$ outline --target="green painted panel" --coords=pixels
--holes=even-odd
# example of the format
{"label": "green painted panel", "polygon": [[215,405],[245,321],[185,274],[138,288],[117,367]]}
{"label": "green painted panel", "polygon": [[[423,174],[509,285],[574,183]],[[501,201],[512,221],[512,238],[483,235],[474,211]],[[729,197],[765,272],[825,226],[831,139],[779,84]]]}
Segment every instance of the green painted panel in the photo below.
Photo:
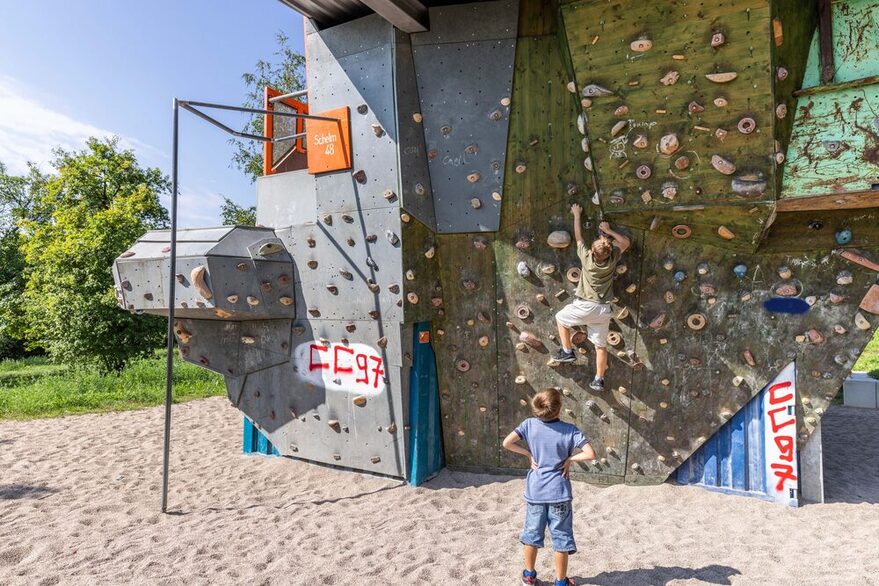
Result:
{"label": "green painted panel", "polygon": [[[834,83],[841,83],[867,77],[879,75],[879,63],[874,52],[879,45],[879,0],[836,0],[832,5],[834,62],[835,70]],[[818,43],[818,37],[816,33],[810,46],[807,70],[802,87],[807,88],[820,85],[820,69]]]}

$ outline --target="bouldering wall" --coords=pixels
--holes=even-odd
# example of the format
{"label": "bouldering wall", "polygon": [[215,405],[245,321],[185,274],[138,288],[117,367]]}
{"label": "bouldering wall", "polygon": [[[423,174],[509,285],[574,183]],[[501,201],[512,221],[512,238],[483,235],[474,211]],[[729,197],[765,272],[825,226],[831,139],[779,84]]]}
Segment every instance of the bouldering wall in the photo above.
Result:
{"label": "bouldering wall", "polygon": [[[430,32],[407,35],[374,14],[323,30],[307,26],[309,107],[313,113],[347,107],[351,116],[352,170],[310,175],[305,169],[263,177],[258,184],[258,220],[265,228],[181,232],[181,275],[194,283],[177,289],[178,343],[187,360],[224,372],[231,400],[281,454],[399,477],[407,475],[409,394],[415,333],[429,326],[436,361],[445,461],[452,468],[485,472],[522,471],[526,462],[501,450],[500,439],[530,414],[527,402],[540,388],[556,387],[564,394],[563,418],[577,424],[591,439],[599,457],[572,472],[590,482],[645,484],[663,482],[789,364],[796,363],[797,439],[806,442],[879,322],[879,202],[871,180],[877,171],[856,161],[869,156],[876,128],[867,97],[846,102],[844,113],[829,120],[815,97],[844,92],[864,68],[846,63],[836,87],[817,82],[816,6],[792,0],[735,0],[721,3],[617,0],[496,0],[430,8]],[[550,368],[548,358],[559,346],[554,315],[572,299],[579,273],[569,207],[583,205],[584,236],[595,238],[599,221],[608,220],[633,241],[615,273],[606,390],[590,391],[595,354],[583,331],[573,335],[579,362]],[[163,313],[170,302],[162,292],[165,235],[150,234],[116,262],[120,302],[127,310]],[[879,2],[834,2],[835,35],[848,35]],[[839,40],[840,61],[855,55],[875,61],[876,48]],[[197,284],[214,286],[212,301]]]}

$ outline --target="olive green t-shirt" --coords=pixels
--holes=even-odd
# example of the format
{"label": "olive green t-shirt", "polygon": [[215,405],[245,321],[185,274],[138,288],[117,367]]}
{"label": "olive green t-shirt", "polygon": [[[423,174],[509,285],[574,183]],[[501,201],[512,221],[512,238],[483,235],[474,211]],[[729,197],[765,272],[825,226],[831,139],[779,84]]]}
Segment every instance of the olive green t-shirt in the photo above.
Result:
{"label": "olive green t-shirt", "polygon": [[578,242],[577,250],[582,266],[580,279],[575,293],[577,297],[598,303],[609,303],[613,297],[612,282],[615,270],[621,255],[620,249],[613,245],[610,257],[600,264],[594,261],[592,254],[591,247],[587,246],[582,242]]}

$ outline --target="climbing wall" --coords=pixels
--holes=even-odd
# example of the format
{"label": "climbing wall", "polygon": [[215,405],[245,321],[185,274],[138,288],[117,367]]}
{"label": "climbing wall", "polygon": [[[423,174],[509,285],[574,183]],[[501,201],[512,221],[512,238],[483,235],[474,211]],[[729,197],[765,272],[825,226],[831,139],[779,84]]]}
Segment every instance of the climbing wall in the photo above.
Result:
{"label": "climbing wall", "polygon": [[[562,416],[588,434],[599,457],[574,469],[574,477],[594,482],[644,484],[663,482],[792,361],[797,369],[797,439],[805,443],[879,323],[879,205],[872,190],[873,167],[854,163],[855,153],[869,157],[875,127],[867,96],[850,100],[833,124],[818,116],[817,96],[845,95],[860,66],[845,63],[836,88],[815,82],[815,8],[793,0],[735,0],[717,3],[617,0],[498,0],[430,8],[431,31],[406,36],[374,14],[322,31],[307,27],[309,106],[314,113],[345,107],[351,114],[352,169],[313,175],[303,169],[262,178],[258,184],[258,220],[266,228],[181,231],[177,340],[186,359],[225,374],[230,399],[281,454],[399,477],[407,476],[409,395],[414,345],[428,325],[436,357],[445,461],[456,470],[522,472],[527,462],[500,449],[500,440],[529,414],[529,399],[542,388],[555,387],[564,395]],[[591,391],[596,352],[583,330],[574,333],[578,364],[549,367],[546,361],[559,347],[554,315],[572,300],[579,273],[570,206],[582,204],[584,238],[593,240],[603,219],[630,237],[632,245],[615,270],[606,390]],[[131,311],[166,312],[167,235],[148,234],[115,263],[120,305]],[[848,12],[836,2],[835,13],[854,20],[833,30],[848,36],[878,3],[856,0]],[[844,56],[876,56],[856,41],[835,43]]]}

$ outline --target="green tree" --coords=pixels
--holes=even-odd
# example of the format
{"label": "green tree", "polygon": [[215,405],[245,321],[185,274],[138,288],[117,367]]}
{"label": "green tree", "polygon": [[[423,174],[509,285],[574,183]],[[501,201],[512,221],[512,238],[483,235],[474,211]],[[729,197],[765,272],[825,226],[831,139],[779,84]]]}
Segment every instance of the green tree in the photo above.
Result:
{"label": "green tree", "polygon": [[[254,71],[242,74],[242,79],[247,89],[244,107],[264,109],[264,87],[269,86],[283,93],[291,93],[305,88],[305,57],[290,46],[288,37],[282,32],[277,32],[278,47],[269,61],[259,60],[255,65]],[[240,169],[254,181],[263,174],[263,144],[249,140],[231,139],[230,143],[236,148],[232,158],[232,165]],[[252,115],[241,130],[246,133],[262,136],[264,127],[264,115]]]}
{"label": "green tree", "polygon": [[223,196],[224,202],[221,208],[221,214],[223,225],[241,225],[252,226],[256,225],[256,210],[255,206],[245,207],[238,204],[227,197]]}
{"label": "green tree", "polygon": [[8,174],[6,166],[0,163],[0,359],[20,357],[25,354],[23,323],[21,317],[21,302],[24,289],[24,277],[25,263],[23,254],[20,249],[18,222],[33,217],[33,189],[39,189],[45,182],[45,178],[35,166],[31,166],[26,176],[15,176]]}
{"label": "green tree", "polygon": [[140,167],[132,151],[120,150],[117,139],[92,139],[82,151],[55,150],[53,165],[56,171],[34,195],[32,217],[21,222],[21,247],[26,265],[22,310],[28,345],[42,347],[56,360],[74,365],[93,364],[105,371],[121,370],[131,358],[148,354],[163,341],[164,321],[156,316],[136,315],[120,310],[114,294],[112,271],[113,261],[147,230],[168,227],[168,214],[160,203],[160,195],[170,192],[168,179],[157,169]]}

